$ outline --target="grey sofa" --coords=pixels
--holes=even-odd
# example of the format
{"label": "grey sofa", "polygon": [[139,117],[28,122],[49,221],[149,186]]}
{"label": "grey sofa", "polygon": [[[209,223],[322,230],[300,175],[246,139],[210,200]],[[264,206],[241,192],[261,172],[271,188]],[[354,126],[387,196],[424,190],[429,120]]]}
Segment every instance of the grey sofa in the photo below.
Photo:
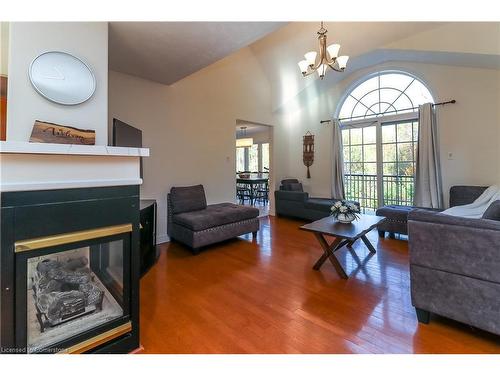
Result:
{"label": "grey sofa", "polygon": [[230,203],[207,205],[204,189],[202,185],[183,187],[172,187],[167,197],[168,212],[167,225],[168,234],[171,239],[187,245],[194,254],[198,254],[201,247],[220,242],[247,233],[251,233],[255,236],[259,229],[259,210],[253,207],[243,206]]}
{"label": "grey sofa", "polygon": [[[432,312],[496,334],[500,334],[500,201],[495,201],[481,219],[470,219],[451,216],[423,209],[416,209],[410,212],[408,220],[410,261],[411,297],[419,322],[428,323]],[[471,203],[475,198],[477,190],[466,187],[456,187],[453,196],[451,204],[455,205]]]}
{"label": "grey sofa", "polygon": [[[308,193],[303,191],[302,184],[296,179],[285,179],[281,181],[280,189],[275,191],[275,205],[276,215],[292,217],[310,221],[314,221],[329,216],[331,211],[331,206],[341,199],[315,198],[310,198]],[[358,206],[359,208],[359,202],[354,202]]]}

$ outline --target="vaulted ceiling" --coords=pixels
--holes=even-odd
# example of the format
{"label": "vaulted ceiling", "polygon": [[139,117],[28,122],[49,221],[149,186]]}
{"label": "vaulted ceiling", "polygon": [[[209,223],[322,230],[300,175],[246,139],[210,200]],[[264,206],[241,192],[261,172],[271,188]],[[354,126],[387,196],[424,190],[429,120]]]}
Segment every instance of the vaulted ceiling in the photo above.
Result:
{"label": "vaulted ceiling", "polygon": [[231,54],[244,47],[266,78],[271,89],[273,111],[287,103],[301,97],[312,98],[322,88],[333,85],[357,70],[391,61],[407,61],[499,69],[500,65],[500,23],[406,22],[324,22],[328,32],[328,44],[335,43],[341,44],[340,54],[350,55],[350,59],[345,73],[329,71],[323,81],[319,81],[315,75],[303,78],[296,64],[308,50],[317,50],[317,33],[319,22],[152,22],[111,22],[109,28],[109,53],[110,69],[167,84],[171,84]]}
{"label": "vaulted ceiling", "polygon": [[110,22],[109,27],[109,69],[169,85],[197,71],[254,42],[285,24],[278,22]]}

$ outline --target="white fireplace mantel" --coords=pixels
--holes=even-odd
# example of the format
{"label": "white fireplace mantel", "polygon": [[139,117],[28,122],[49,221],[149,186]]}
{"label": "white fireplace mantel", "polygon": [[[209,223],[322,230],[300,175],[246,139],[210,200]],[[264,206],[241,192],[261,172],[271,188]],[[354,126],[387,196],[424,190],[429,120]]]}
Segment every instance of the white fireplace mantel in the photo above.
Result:
{"label": "white fireplace mantel", "polygon": [[117,186],[143,184],[140,175],[140,157],[149,157],[149,149],[145,148],[75,145],[2,141],[0,145],[0,192],[17,191],[44,190],[90,187]]}

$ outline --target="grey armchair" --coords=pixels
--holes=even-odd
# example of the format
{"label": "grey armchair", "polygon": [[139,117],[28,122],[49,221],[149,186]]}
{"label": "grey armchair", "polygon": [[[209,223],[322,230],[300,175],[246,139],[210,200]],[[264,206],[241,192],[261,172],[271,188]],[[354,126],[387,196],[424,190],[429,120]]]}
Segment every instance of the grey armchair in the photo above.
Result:
{"label": "grey armchair", "polygon": [[[411,296],[412,303],[415,308],[419,322],[428,323],[432,312],[496,334],[500,333],[500,201],[496,201],[481,219],[470,219],[446,215],[441,213],[423,209],[416,209],[410,212],[408,219],[410,262]],[[452,205],[471,203],[477,196],[478,187],[453,187],[449,198]]]}
{"label": "grey armchair", "polygon": [[[330,215],[331,206],[341,199],[319,198],[311,198],[308,193],[303,191],[302,184],[296,179],[285,179],[281,181],[280,189],[275,192],[275,204],[276,214],[278,215],[298,218],[310,221],[315,221]],[[354,202],[359,207],[359,202]]]}

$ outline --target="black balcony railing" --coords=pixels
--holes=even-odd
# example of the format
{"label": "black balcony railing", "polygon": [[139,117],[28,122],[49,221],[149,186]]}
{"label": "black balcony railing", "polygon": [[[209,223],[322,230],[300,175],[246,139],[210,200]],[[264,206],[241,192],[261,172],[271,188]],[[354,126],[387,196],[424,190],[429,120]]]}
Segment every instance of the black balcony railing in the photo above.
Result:
{"label": "black balcony railing", "polygon": [[383,202],[379,202],[378,195],[378,183],[377,175],[345,174],[345,181],[346,199],[355,200],[359,202],[364,213],[374,212],[379,207],[383,205],[412,205],[414,194],[414,176],[408,176],[386,175],[382,177],[382,190]]}

